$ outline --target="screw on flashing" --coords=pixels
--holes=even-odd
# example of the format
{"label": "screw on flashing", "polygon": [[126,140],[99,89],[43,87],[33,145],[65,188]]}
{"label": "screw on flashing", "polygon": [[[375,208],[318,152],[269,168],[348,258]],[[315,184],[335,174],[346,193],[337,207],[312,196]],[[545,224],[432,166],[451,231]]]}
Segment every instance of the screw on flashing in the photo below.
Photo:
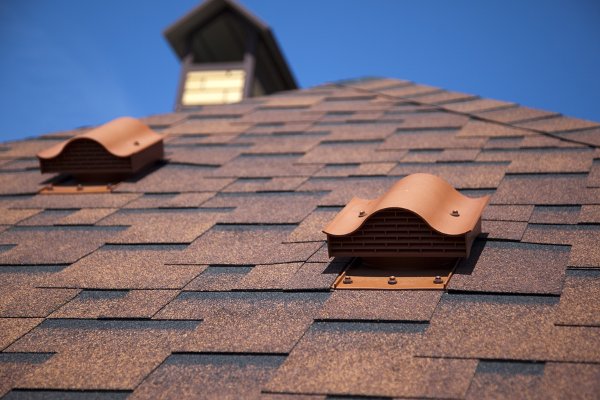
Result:
{"label": "screw on flashing", "polygon": [[397,280],[395,276],[390,276],[388,280],[388,284],[393,285],[397,283]]}
{"label": "screw on flashing", "polygon": [[360,211],[358,215],[358,217],[362,217],[366,216],[366,212],[364,211]]}
{"label": "screw on flashing", "polygon": [[432,281],[436,284],[442,284],[444,282],[442,278],[440,277],[442,276],[435,276],[434,281]]}
{"label": "screw on flashing", "polygon": [[53,191],[54,189],[53,184],[51,183],[47,185],[46,188],[49,191]]}
{"label": "screw on flashing", "polygon": [[460,215],[459,211],[457,210],[452,210],[451,214],[450,215],[454,217],[459,217]]}
{"label": "screw on flashing", "polygon": [[77,187],[77,191],[82,191],[83,189],[83,188],[82,184],[78,184]]}
{"label": "screw on flashing", "polygon": [[343,280],[343,283],[346,284],[351,284],[353,282],[351,277],[349,276],[345,276]]}

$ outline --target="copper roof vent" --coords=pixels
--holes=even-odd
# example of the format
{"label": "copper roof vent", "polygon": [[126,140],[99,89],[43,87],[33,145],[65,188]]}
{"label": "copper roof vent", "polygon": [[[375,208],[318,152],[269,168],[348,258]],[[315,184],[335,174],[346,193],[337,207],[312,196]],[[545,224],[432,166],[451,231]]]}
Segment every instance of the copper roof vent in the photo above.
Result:
{"label": "copper roof vent", "polygon": [[41,173],[55,173],[68,174],[83,182],[94,181],[110,181],[134,174],[164,157],[163,138],[137,119],[126,117],[121,117],[89,131],[37,153],[40,164]]}
{"label": "copper roof vent", "polygon": [[434,284],[424,286],[437,288],[440,282],[445,285],[451,274],[447,267],[453,268],[459,258],[468,256],[473,242],[481,230],[481,214],[489,200],[489,196],[475,199],[464,196],[441,178],[427,174],[413,174],[400,180],[379,198],[371,200],[353,198],[323,231],[327,236],[329,256],[361,257],[360,264],[362,268],[369,266],[375,267],[396,268],[396,272],[385,275],[393,277],[391,285],[396,285],[397,275],[403,276],[403,268],[397,269],[401,265],[408,266],[412,277],[416,271],[434,270],[440,274],[433,275]]}

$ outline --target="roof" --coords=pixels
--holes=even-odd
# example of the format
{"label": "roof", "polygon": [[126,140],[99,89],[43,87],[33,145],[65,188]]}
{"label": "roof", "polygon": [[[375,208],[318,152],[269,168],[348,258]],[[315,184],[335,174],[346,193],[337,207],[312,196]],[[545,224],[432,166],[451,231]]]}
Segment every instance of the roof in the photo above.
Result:
{"label": "roof", "polygon": [[[40,195],[37,190],[48,177],[40,175],[34,154],[80,132],[62,132],[0,145],[0,393],[10,397],[179,398],[213,397],[283,399],[322,399],[329,395],[429,398],[597,397],[600,383],[600,124],[507,103],[393,79],[364,79],[337,83],[183,113],[150,116],[142,121],[165,137],[166,163],[119,185],[112,194]],[[323,229],[352,197],[378,198],[403,176],[420,172],[438,175],[468,197],[492,196],[483,214],[482,232],[467,261],[460,265],[445,291],[330,291],[330,287],[349,259],[328,259]]]}

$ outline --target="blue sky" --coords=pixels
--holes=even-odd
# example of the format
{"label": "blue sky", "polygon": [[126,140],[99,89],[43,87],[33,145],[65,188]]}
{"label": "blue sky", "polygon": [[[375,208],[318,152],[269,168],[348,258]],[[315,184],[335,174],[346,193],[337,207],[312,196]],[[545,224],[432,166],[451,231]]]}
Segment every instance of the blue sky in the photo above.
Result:
{"label": "blue sky", "polygon": [[[271,26],[301,86],[308,87],[330,81],[363,76],[395,77],[563,113],[567,115],[600,121],[600,2],[596,0],[459,1],[434,0],[242,0],[241,3]],[[75,0],[1,0],[0,5],[0,141],[97,124],[122,115],[142,116],[172,111],[179,71],[179,62],[162,36],[163,29],[198,4],[199,0],[104,0],[100,2]]]}

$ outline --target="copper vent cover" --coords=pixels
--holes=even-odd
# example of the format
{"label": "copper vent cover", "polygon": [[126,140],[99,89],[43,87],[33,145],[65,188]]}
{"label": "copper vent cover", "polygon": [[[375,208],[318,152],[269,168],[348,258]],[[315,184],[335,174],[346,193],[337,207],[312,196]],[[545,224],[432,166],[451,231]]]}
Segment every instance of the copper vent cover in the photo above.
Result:
{"label": "copper vent cover", "polygon": [[[401,275],[406,272],[396,267],[409,264],[411,269],[435,269],[441,265],[454,265],[459,258],[468,257],[473,242],[481,230],[481,215],[489,200],[489,196],[474,199],[462,195],[443,179],[429,174],[413,174],[402,179],[395,184],[382,196],[373,200],[353,198],[323,231],[327,236],[329,256],[350,257],[358,257],[362,258],[360,267],[364,269],[365,265],[383,266],[396,268],[395,272],[389,275]],[[450,275],[448,272],[446,279],[438,277],[433,280],[446,282]]]}
{"label": "copper vent cover", "polygon": [[163,158],[164,150],[162,137],[138,120],[130,117],[122,117],[42,151],[36,155],[40,162],[41,173],[62,173],[85,177],[99,177],[103,175],[130,175]]}

